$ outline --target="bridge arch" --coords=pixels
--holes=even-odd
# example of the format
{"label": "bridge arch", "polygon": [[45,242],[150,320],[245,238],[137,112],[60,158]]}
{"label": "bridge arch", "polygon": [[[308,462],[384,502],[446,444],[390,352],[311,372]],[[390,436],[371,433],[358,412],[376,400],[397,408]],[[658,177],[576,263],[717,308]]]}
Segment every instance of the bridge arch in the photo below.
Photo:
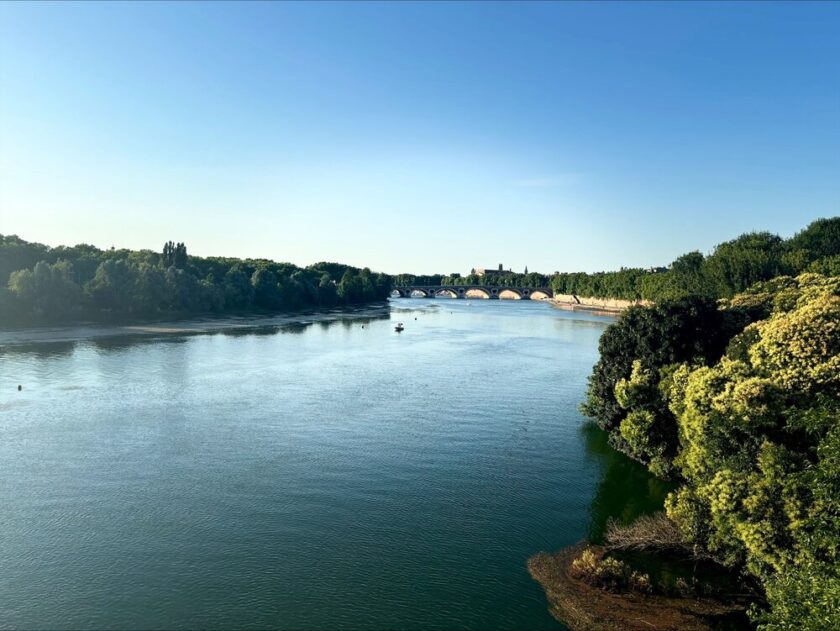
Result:
{"label": "bridge arch", "polygon": [[471,287],[466,290],[464,294],[465,298],[487,299],[491,299],[491,293],[487,289],[480,287]]}
{"label": "bridge arch", "polygon": [[445,285],[429,286],[409,285],[405,286],[393,287],[390,294],[391,298],[404,298],[413,297],[422,298],[447,297],[458,298],[543,300],[550,299],[553,295],[552,289],[546,287],[474,286]]}

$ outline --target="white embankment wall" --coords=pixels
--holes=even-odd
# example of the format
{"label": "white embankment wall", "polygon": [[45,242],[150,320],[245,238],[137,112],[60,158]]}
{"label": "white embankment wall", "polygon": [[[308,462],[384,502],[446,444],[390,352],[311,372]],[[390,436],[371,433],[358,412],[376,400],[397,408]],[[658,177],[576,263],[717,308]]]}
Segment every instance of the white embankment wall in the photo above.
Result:
{"label": "white embankment wall", "polygon": [[634,305],[648,305],[653,304],[649,301],[643,300],[630,301],[630,300],[597,298],[578,296],[570,294],[555,294],[551,301],[556,305],[560,307],[573,309],[578,308],[602,309],[607,310],[620,311]]}

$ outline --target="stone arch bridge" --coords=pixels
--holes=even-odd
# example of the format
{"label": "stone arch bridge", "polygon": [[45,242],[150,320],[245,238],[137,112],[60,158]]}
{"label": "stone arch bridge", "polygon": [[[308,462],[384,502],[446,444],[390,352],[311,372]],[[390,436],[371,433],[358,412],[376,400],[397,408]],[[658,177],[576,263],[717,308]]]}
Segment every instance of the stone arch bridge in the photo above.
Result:
{"label": "stone arch bridge", "polygon": [[418,285],[414,286],[399,286],[392,289],[391,298],[408,298],[412,297],[427,298],[448,298],[463,299],[467,298],[484,299],[542,300],[553,298],[553,291],[546,287],[519,287],[497,286],[459,286],[441,285],[435,286]]}

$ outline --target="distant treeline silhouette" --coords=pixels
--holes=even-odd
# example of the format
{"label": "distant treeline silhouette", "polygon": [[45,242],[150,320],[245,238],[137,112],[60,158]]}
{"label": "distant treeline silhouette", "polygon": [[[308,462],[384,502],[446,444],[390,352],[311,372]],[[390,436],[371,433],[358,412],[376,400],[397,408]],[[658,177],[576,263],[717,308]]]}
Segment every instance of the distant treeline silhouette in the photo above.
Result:
{"label": "distant treeline silhouette", "polygon": [[162,316],[210,313],[294,310],[309,307],[329,307],[385,300],[390,293],[391,279],[387,275],[336,263],[318,263],[305,268],[269,260],[190,256],[184,243],[167,242],[161,251],[116,249],[102,250],[90,245],[52,247],[25,241],[16,236],[0,236],[0,324],[31,324],[128,318],[153,318]]}
{"label": "distant treeline silhouette", "polygon": [[393,277],[337,263],[318,263],[305,268],[269,260],[190,256],[184,243],[167,242],[161,251],[116,249],[102,250],[91,245],[51,247],[0,234],[0,324],[57,323],[82,320],[253,311],[283,311],[311,307],[329,307],[385,300],[393,286],[418,285],[484,285],[526,287],[551,287],[556,293],[603,298],[661,301],[697,296],[728,298],[763,280],[810,271],[832,276],[840,273],[840,217],[817,220],[788,240],[766,232],[749,233],[717,246],[709,256],[693,251],[678,258],[667,268],[653,270],[626,268],[613,272],[585,273],[506,273],[481,276],[401,274]]}
{"label": "distant treeline silhouette", "polygon": [[615,272],[542,274],[534,273],[495,273],[485,276],[452,274],[420,276],[409,274],[393,276],[394,285],[480,285],[526,287],[550,286],[556,293],[601,298],[654,301],[673,300],[694,295],[716,298],[729,298],[758,282],[782,275],[795,275],[807,271],[830,275],[840,274],[840,217],[816,220],[802,231],[787,240],[768,232],[748,233],[718,245],[708,257],[696,250],[678,257],[669,267],[660,269],[624,268]]}

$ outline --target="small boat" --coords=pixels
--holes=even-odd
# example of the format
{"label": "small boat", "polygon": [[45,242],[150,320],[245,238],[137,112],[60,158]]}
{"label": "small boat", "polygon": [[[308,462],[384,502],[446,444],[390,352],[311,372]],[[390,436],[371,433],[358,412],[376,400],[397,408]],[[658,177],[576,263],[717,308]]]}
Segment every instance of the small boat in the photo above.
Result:
{"label": "small boat", "polygon": [[402,332],[404,329],[403,323],[399,322],[395,327],[395,331],[398,332]]}

